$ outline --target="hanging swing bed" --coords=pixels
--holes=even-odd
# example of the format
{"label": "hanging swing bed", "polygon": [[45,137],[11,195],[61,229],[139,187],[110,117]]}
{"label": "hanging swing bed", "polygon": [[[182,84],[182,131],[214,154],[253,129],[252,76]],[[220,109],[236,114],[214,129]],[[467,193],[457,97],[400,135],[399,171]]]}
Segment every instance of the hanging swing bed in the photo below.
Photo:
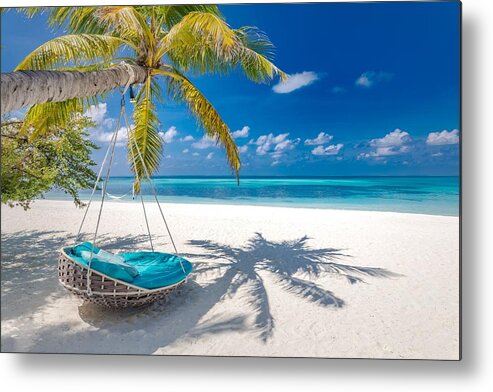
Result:
{"label": "hanging swing bed", "polygon": [[[75,241],[75,245],[63,247],[59,253],[58,264],[58,278],[61,284],[68,290],[84,300],[94,304],[114,308],[140,307],[163,299],[172,291],[185,282],[192,271],[192,263],[179,256],[152,181],[137,144],[134,139],[130,137],[130,127],[126,113],[124,96],[128,86],[122,92],[120,113],[115,131],[110,142],[101,166],[86,209]],[[155,252],[143,197],[140,191],[140,199],[144,214],[151,251],[114,254],[99,248],[96,244],[103,206],[106,196],[115,199],[124,198],[111,195],[107,191],[116,144],[122,118],[125,120],[128,139],[134,148],[130,148],[135,173],[136,158],[140,160],[172,245],[174,249],[174,254]],[[80,242],[81,232],[108,157],[109,161],[104,182],[102,187],[100,207],[92,242]]]}

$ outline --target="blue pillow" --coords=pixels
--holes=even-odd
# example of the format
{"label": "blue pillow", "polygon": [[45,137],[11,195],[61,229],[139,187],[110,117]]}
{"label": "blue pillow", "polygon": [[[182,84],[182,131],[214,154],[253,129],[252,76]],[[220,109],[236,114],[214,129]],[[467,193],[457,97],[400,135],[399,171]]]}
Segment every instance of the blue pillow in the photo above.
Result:
{"label": "blue pillow", "polygon": [[[72,247],[72,252],[75,256],[82,257],[81,252],[82,251],[86,251],[91,252],[93,244],[89,242],[85,242],[83,243],[78,245],[73,248]],[[95,244],[94,247],[94,254],[97,254],[100,250]]]}
{"label": "blue pillow", "polygon": [[93,258],[91,262],[91,268],[108,276],[114,278],[127,282],[132,282],[134,279],[124,268],[118,265],[99,260],[98,258]]}
{"label": "blue pillow", "polygon": [[[90,268],[109,276],[126,282],[132,282],[134,278],[122,265],[113,263],[108,261],[99,259],[96,255],[94,255],[90,264]],[[81,251],[82,255],[81,257],[89,266],[90,251]]]}

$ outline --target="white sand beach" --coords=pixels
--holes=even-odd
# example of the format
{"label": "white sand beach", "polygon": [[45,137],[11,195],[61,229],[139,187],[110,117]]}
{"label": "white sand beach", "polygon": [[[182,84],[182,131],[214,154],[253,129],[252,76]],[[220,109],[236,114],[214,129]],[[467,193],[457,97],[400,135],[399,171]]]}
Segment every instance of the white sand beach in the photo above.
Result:
{"label": "white sand beach", "polygon": [[[452,217],[397,213],[228,205],[163,204],[179,251],[194,264],[194,273],[185,285],[169,297],[166,303],[155,304],[144,309],[121,312],[101,309],[84,303],[67,293],[58,283],[56,271],[58,249],[74,237],[83,214],[71,201],[36,201],[30,211],[1,206],[2,322],[1,351],[30,352],[106,353],[262,356],[459,359],[459,218]],[[110,251],[125,251],[148,248],[144,219],[138,203],[109,202],[105,205],[99,245]],[[171,247],[155,205],[149,204],[150,223],[160,250],[171,252]],[[95,227],[96,212],[89,213],[86,229]],[[316,274],[321,262],[329,272]]]}

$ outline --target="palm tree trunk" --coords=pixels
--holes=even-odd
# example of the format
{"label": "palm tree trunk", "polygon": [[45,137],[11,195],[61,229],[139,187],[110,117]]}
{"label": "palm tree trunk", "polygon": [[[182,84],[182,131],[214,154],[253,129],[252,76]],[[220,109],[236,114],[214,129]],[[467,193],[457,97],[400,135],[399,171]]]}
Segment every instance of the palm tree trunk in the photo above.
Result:
{"label": "palm tree trunk", "polygon": [[123,64],[109,69],[83,72],[75,71],[18,71],[1,74],[1,115],[30,105],[48,102],[59,102],[74,98],[91,97],[130,83],[143,83],[147,77],[146,68],[135,65]]}

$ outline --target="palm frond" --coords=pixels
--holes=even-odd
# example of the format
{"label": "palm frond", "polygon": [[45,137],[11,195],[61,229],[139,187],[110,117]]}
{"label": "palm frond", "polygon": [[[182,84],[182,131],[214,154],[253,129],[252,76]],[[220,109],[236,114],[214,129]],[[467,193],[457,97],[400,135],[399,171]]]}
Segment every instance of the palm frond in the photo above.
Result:
{"label": "palm frond", "polygon": [[161,157],[163,146],[163,141],[158,131],[159,122],[157,117],[153,100],[156,93],[158,93],[158,86],[148,78],[135,106],[135,109],[133,114],[134,126],[129,132],[128,149],[128,157],[130,162],[133,162],[132,169],[135,175],[134,189],[136,193],[140,192],[140,182],[142,178],[146,179],[146,170],[150,175],[158,169]]}
{"label": "palm frond", "polygon": [[87,105],[87,100],[76,98],[60,102],[48,102],[31,106],[25,115],[22,126],[20,131],[20,135],[29,134],[31,139],[32,139],[49,134],[54,129],[62,129],[67,126],[74,116],[81,115]]}
{"label": "palm frond", "polygon": [[[233,58],[235,48],[238,42],[238,38],[235,33],[219,15],[207,12],[191,12],[183,17],[179,22],[175,24],[163,38],[161,42],[161,49],[158,54],[161,56],[167,54],[172,57],[174,51],[178,52],[178,48],[183,52],[190,54],[190,51],[186,51],[186,45],[190,45],[194,47],[199,43],[212,50],[216,57],[227,61]],[[180,64],[181,69],[186,70],[187,63]],[[176,55],[178,62],[181,58]]]}
{"label": "palm frond", "polygon": [[74,63],[80,66],[86,63],[101,61],[107,61],[113,57],[119,48],[123,45],[129,45],[129,43],[119,38],[105,35],[83,34],[71,34],[58,37],[51,40],[42,45],[33,51],[17,66],[16,70],[40,70],[53,69],[60,65]]}
{"label": "palm frond", "polygon": [[241,166],[238,149],[230,133],[229,127],[225,123],[212,105],[193,84],[190,80],[176,70],[170,72],[162,70],[157,70],[153,72],[166,76],[168,88],[168,93],[175,101],[185,103],[190,111],[197,120],[198,124],[202,127],[207,135],[214,140],[225,147],[227,159],[231,167],[238,178],[240,167]]}
{"label": "palm frond", "polygon": [[145,17],[132,6],[105,6],[103,7],[99,7],[96,14],[101,23],[107,25],[107,29],[113,29],[116,35],[131,41],[137,46],[139,55],[143,55],[151,49],[155,44],[155,38]]}
{"label": "palm frond", "polygon": [[61,7],[50,7],[49,10],[48,22],[51,27],[60,28],[64,28],[73,33],[98,34],[104,34],[109,32],[106,25],[102,24],[98,17],[99,7],[83,7],[63,6]]}
{"label": "palm frond", "polygon": [[[216,5],[208,4],[187,4],[183,5],[172,5],[154,6],[153,12],[155,12],[159,24],[169,29],[179,22],[188,14],[192,12],[198,12],[209,13],[220,16],[220,11]],[[144,6],[135,8],[144,13],[149,14],[149,9],[152,6]]]}
{"label": "palm frond", "polygon": [[274,46],[268,38],[266,34],[254,27],[243,27],[235,31],[241,43],[237,53],[236,61],[243,70],[248,78],[253,81],[260,83],[265,83],[271,80],[276,76],[280,76],[281,80],[285,80],[288,76],[283,71],[273,64],[272,59],[274,55]]}
{"label": "palm frond", "polygon": [[194,12],[187,15],[166,34],[161,41],[158,55],[167,55],[176,67],[185,72],[208,73],[227,73],[238,66],[242,69],[250,80],[261,83],[267,82],[279,75],[283,80],[287,75],[271,62],[274,52],[274,47],[266,35],[255,27],[245,27],[235,30],[231,29],[220,16],[209,13]]}
{"label": "palm frond", "polygon": [[24,15],[28,18],[31,18],[38,14],[42,14],[46,12],[47,12],[48,8],[46,7],[16,7],[14,8],[2,8],[1,7],[0,12],[6,11],[13,10]]}
{"label": "palm frond", "polygon": [[143,31],[145,28],[145,21],[139,14],[135,12],[135,7],[127,6],[102,6],[98,7],[50,7],[48,20],[51,27],[63,28],[72,33],[79,34],[96,34],[117,36],[136,45],[142,43]]}

